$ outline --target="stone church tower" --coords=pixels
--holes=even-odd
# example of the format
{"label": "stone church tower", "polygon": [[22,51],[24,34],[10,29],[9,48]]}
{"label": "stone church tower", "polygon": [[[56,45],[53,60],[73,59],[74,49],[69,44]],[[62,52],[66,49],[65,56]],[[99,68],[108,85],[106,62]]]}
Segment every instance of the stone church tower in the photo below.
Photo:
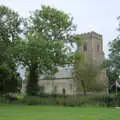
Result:
{"label": "stone church tower", "polygon": [[[81,34],[82,40],[83,38],[83,43],[81,47],[80,46],[79,50],[84,53],[86,59],[99,67],[100,66],[102,65],[105,58],[104,59],[103,44],[103,40],[102,35],[99,34],[93,31],[92,32],[88,32],[88,33]],[[96,80],[98,84],[98,87],[103,87],[103,91],[107,93],[105,94],[108,94],[108,79],[106,75],[106,71],[105,69],[101,69],[98,76],[97,76]]]}
{"label": "stone church tower", "polygon": [[83,52],[86,58],[86,59],[90,59],[94,61],[95,63],[95,64],[99,65],[102,64],[102,63],[104,59],[103,44],[103,42],[102,35],[96,33],[92,31],[93,32],[89,32],[87,33],[81,34],[83,40],[83,44],[81,48],[80,46],[80,51]]}
{"label": "stone church tower", "polygon": [[[63,68],[60,68],[58,74],[57,72],[54,76],[54,79],[49,79],[49,80],[44,77],[44,76],[40,78],[39,83],[39,84],[42,89],[44,93],[51,94],[60,94],[73,95],[77,94],[76,91],[76,86],[72,75],[73,71],[72,67],[67,67]],[[87,60],[90,60],[94,62],[94,64],[100,66],[102,63],[104,59],[103,44],[102,35],[96,33],[92,31],[87,33],[81,34],[82,38],[84,39],[83,42],[82,46],[78,49],[82,52],[83,52]],[[108,81],[106,75],[106,71],[103,69],[102,69],[96,79],[98,83],[98,87],[101,86],[103,87],[102,91],[99,91],[99,95],[100,94],[108,94]],[[25,88],[26,84],[23,83],[23,87],[22,91],[25,92]],[[83,91],[80,92],[83,93]],[[96,93],[97,95],[98,93],[98,92]],[[92,92],[93,94],[93,91]]]}

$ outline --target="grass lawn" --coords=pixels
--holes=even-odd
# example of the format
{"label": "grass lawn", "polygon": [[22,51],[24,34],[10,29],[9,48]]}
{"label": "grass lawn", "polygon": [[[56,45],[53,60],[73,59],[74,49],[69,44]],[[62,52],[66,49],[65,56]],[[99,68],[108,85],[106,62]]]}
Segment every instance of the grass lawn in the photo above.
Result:
{"label": "grass lawn", "polygon": [[0,105],[0,120],[120,120],[120,109],[110,108],[89,108],[69,107],[50,106],[30,106],[20,105]]}

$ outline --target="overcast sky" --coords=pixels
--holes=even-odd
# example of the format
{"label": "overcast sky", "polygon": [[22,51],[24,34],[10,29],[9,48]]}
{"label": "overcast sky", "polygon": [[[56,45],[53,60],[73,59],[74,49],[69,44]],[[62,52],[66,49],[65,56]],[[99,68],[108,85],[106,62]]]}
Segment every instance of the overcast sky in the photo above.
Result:
{"label": "overcast sky", "polygon": [[77,33],[80,33],[89,32],[93,30],[103,35],[104,51],[107,57],[108,51],[108,42],[112,40],[116,37],[118,33],[116,29],[117,29],[118,25],[117,17],[120,16],[120,0],[0,0],[0,5],[5,5],[13,9],[18,12],[21,16],[25,17],[29,16],[29,11],[32,11],[36,9],[40,9],[41,5],[49,5],[52,7],[54,7],[67,13],[74,17],[74,23],[77,24]]}

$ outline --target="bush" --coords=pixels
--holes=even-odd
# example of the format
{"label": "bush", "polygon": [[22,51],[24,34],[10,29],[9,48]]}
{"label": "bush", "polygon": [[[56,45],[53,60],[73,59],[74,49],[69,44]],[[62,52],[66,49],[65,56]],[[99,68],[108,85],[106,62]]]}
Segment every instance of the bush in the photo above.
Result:
{"label": "bush", "polygon": [[19,91],[21,86],[21,80],[19,75],[16,71],[11,69],[10,67],[3,65],[1,65],[0,68],[0,95],[6,95],[10,93],[15,93]]}
{"label": "bush", "polygon": [[104,99],[105,104],[109,107],[116,107],[114,106],[118,105],[119,99],[119,97],[114,95],[108,95],[110,96],[105,96]]}

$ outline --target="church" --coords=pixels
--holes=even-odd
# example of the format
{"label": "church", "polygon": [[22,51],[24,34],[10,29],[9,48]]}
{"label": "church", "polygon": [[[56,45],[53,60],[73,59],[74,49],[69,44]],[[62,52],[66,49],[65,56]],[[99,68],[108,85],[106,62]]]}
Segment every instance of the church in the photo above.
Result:
{"label": "church", "polygon": [[[67,66],[63,68],[59,68],[59,72],[54,75],[54,79],[48,79],[44,77],[41,77],[39,81],[39,86],[40,84],[41,91],[47,94],[56,94],[63,95],[61,94],[70,95],[74,95],[78,94],[76,90],[76,86],[75,82],[73,78],[73,70],[71,66]],[[102,64],[104,60],[103,43],[102,35],[99,34],[93,31],[86,33],[80,35],[83,36],[84,40],[82,46],[78,49],[82,52],[83,52],[86,58],[86,59],[90,59],[94,61],[94,64],[99,65],[101,65]],[[103,86],[101,91],[89,91],[88,94],[94,94],[99,95],[97,94],[104,95],[108,94],[108,79],[106,75],[106,71],[107,70],[103,69],[99,72],[99,74],[96,79],[99,85]],[[25,91],[26,81],[23,81],[22,88],[22,92],[24,93]],[[79,94],[83,95],[81,94],[83,94],[82,88]]]}

